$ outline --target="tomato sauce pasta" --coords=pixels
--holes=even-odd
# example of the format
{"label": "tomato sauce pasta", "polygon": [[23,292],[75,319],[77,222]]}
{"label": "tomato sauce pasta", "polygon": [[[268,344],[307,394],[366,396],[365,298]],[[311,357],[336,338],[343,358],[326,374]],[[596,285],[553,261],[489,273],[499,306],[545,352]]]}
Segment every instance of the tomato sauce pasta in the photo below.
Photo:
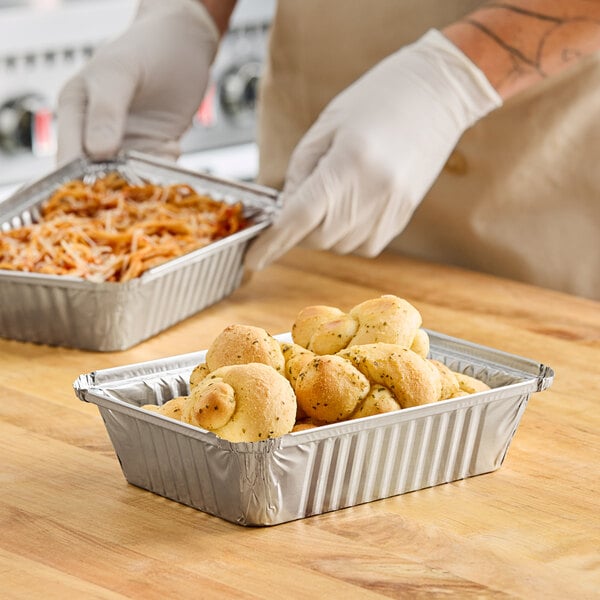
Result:
{"label": "tomato sauce pasta", "polygon": [[246,226],[241,203],[232,205],[197,193],[191,186],[184,184],[161,186],[153,184],[132,185],[115,172],[88,184],[81,180],[73,180],[61,186],[41,205],[39,222],[0,233],[0,269],[72,276],[98,282],[124,282],[139,276],[151,268],[239,231]]}

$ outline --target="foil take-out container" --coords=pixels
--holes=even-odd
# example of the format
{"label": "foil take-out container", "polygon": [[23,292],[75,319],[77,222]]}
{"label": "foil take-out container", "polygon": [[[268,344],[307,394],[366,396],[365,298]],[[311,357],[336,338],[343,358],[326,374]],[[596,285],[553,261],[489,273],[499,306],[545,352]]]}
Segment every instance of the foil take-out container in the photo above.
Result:
{"label": "foil take-out container", "polygon": [[169,163],[130,151],[111,161],[76,160],[20,190],[0,204],[0,230],[5,231],[36,222],[39,218],[39,206],[59,187],[72,179],[83,178],[89,180],[116,171],[132,183],[150,182],[157,185],[188,183],[199,193],[233,204],[241,202],[251,224],[244,229],[218,241],[152,268],[137,278],[121,283],[95,282],[67,276],[0,270],[0,337],[22,341],[100,351],[117,351],[129,348],[230,295],[240,285],[243,274],[243,256],[250,241],[269,225],[277,208],[277,193],[271,189],[242,182],[230,181],[183,169]]}
{"label": "foil take-out container", "polygon": [[[209,432],[142,408],[145,404],[161,405],[173,397],[189,394],[189,377],[194,367],[205,360],[205,351],[96,371],[79,376],[73,385],[77,398],[97,405],[127,482],[175,501],[237,524],[248,526],[270,526],[491,472],[501,467],[531,394],[547,389],[554,379],[553,369],[535,361],[430,331],[431,355],[453,369],[483,380],[493,388],[476,394],[305,430],[258,442],[233,444]],[[276,337],[283,341],[292,341],[288,333]]]}

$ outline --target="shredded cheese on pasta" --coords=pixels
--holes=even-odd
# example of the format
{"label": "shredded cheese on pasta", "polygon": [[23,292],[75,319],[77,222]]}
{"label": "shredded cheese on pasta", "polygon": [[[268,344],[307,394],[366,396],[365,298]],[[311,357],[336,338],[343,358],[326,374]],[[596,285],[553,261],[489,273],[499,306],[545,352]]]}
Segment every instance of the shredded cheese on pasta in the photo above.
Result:
{"label": "shredded cheese on pasta", "polygon": [[199,194],[187,184],[161,186],[153,184],[131,185],[117,173],[111,173],[88,184],[81,180],[73,180],[61,186],[41,205],[39,222],[0,233],[0,269],[72,276],[98,282],[124,282],[139,276],[149,269],[243,229],[247,224],[243,216],[241,203],[233,205]]}

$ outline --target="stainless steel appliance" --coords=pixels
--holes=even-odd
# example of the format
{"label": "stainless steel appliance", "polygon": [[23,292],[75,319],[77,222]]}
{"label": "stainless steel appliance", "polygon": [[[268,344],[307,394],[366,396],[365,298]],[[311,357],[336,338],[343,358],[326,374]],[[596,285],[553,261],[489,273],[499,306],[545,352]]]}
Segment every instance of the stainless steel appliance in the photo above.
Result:
{"label": "stainless steel appliance", "polygon": [[[52,170],[55,165],[55,125],[53,115],[59,91],[66,80],[76,72],[102,43],[126,29],[136,9],[137,0],[56,0],[0,1],[0,198],[11,190]],[[255,143],[255,109],[257,85],[265,55],[269,25],[274,11],[275,0],[240,0],[233,14],[230,30],[223,40],[212,70],[212,81],[190,129],[182,141],[183,155],[180,162],[187,167],[240,179],[252,179],[257,169],[257,153]]]}

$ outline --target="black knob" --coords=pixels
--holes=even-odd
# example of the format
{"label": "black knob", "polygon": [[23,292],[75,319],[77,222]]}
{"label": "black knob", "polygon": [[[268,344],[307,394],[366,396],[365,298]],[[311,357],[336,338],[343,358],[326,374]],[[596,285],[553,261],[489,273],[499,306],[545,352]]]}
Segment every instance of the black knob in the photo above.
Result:
{"label": "black knob", "polygon": [[257,101],[259,80],[262,67],[259,62],[250,61],[234,67],[226,72],[222,76],[219,87],[219,98],[221,107],[225,115],[230,119],[240,124],[244,124],[253,120]]}
{"label": "black knob", "polygon": [[14,153],[21,151],[28,151],[39,156],[47,156],[53,153],[54,147],[53,115],[48,103],[42,96],[35,94],[27,94],[12,99],[0,106],[0,146],[5,152]]}

